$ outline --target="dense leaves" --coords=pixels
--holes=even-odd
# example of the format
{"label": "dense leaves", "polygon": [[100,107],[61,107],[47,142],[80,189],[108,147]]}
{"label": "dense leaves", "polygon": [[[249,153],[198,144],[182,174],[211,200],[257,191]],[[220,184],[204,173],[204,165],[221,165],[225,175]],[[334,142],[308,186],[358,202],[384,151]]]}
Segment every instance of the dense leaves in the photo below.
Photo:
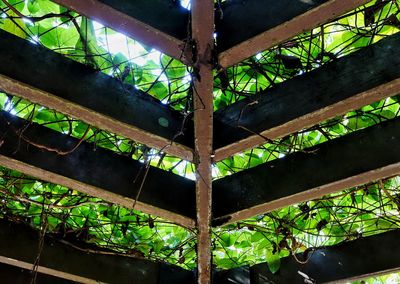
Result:
{"label": "dense leaves", "polygon": [[261,146],[235,155],[222,161],[217,163],[214,172],[215,178],[223,177],[258,165],[276,159],[284,157],[289,154],[314,146],[333,139],[338,138],[358,130],[378,124],[384,121],[392,119],[400,116],[400,103],[399,96],[387,98],[348,113],[342,116],[339,116],[314,126],[273,141],[269,141]]}
{"label": "dense leaves", "polygon": [[124,83],[131,84],[157,98],[164,103],[183,111],[188,110],[186,104],[190,82],[190,75],[186,67],[181,63],[155,50],[110,29],[66,9],[48,0],[31,0],[27,1],[10,0],[0,2],[0,28],[33,42],[44,46],[68,57],[91,66],[95,69],[120,79]]}
{"label": "dense leaves", "polygon": [[5,218],[26,223],[35,228],[39,229],[46,225],[47,231],[67,241],[72,245],[84,247],[84,243],[92,243],[104,248],[111,249],[118,253],[129,256],[154,259],[174,263],[189,269],[193,268],[195,263],[195,234],[190,231],[154,216],[152,216],[107,203],[99,199],[90,197],[68,188],[40,181],[11,170],[0,168],[0,218]]}
{"label": "dense leaves", "polygon": [[173,172],[174,173],[194,180],[194,168],[193,164],[175,157],[169,156],[158,150],[152,149],[123,137],[98,129],[83,122],[66,116],[58,112],[30,102],[29,101],[0,92],[0,109],[5,110],[19,117],[27,120],[27,122],[34,122],[67,135],[92,143],[94,151],[98,147],[106,148],[119,154],[129,156],[136,160],[142,161],[145,165],[149,165]]}
{"label": "dense leaves", "polygon": [[[396,177],[351,189],[316,200],[291,206],[213,231],[213,261],[217,268],[229,268],[267,261],[272,272],[279,270],[281,258],[316,246],[331,245],[399,227],[400,197],[399,193],[400,179]],[[45,224],[48,232],[56,234],[70,242],[89,242],[128,256],[143,257],[174,263],[190,269],[195,267],[195,233],[155,217],[107,203],[101,200],[83,195],[74,190],[36,180],[17,172],[0,168],[0,217],[21,221],[39,229]],[[0,28],[92,67],[146,92],[187,115],[192,112],[190,95],[191,79],[190,71],[183,64],[110,29],[46,0],[0,0]],[[384,37],[399,32],[399,1],[377,0],[340,18],[261,53],[227,70],[216,73],[214,96],[216,110],[301,74],[317,68],[330,61],[376,42]],[[359,109],[251,150],[234,156],[215,165],[213,173],[215,177],[221,177],[307,148],[398,116],[400,112],[399,97],[395,96]],[[0,92],[0,105],[2,109],[30,121],[36,122],[60,132],[92,143],[94,147],[102,147],[190,178],[194,178],[193,165],[119,136],[93,127],[54,111],[10,95]]]}
{"label": "dense leaves", "polygon": [[214,101],[215,108],[219,109],[246,97],[250,97],[261,90],[267,90],[277,84],[301,74],[315,69],[331,61],[374,43],[389,35],[399,32],[400,28],[400,1],[384,0],[376,0],[363,7],[359,8],[336,20],[304,33],[277,46],[260,53],[253,57],[230,68],[218,72],[215,80]]}
{"label": "dense leaves", "polygon": [[308,248],[333,245],[343,241],[353,240],[363,236],[367,236],[398,228],[400,224],[400,177],[376,182],[351,189],[338,193],[326,196],[320,199],[306,202],[287,207],[218,229],[214,230],[214,257],[218,259],[218,266],[226,268],[267,261],[271,270],[275,271],[279,269],[279,258],[304,251]]}
{"label": "dense leaves", "polygon": [[[346,55],[376,42],[400,31],[400,1],[379,0],[372,1],[367,5],[347,14],[334,21],[300,35],[266,51],[262,52],[251,58],[216,75],[214,94],[214,105],[216,109],[222,108],[238,100],[255,95],[259,90],[267,90],[264,95],[268,95],[268,89],[282,82],[315,69],[339,57]],[[260,147],[243,152],[217,163],[214,172],[214,177],[221,177],[285,156],[290,153],[304,149],[344,135],[398,116],[399,112],[399,96],[389,99],[385,99],[312,127],[274,141],[269,141]]]}

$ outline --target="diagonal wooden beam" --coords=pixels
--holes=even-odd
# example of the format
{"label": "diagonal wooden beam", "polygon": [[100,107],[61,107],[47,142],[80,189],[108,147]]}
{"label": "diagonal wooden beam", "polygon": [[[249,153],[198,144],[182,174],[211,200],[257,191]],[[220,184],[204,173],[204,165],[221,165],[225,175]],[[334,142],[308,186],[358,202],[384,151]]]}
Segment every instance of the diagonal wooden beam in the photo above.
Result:
{"label": "diagonal wooden beam", "polygon": [[400,94],[400,58],[392,56],[400,49],[400,34],[396,34],[350,55],[340,58],[317,69],[277,85],[271,89],[261,92],[250,99],[243,100],[215,113],[215,138],[214,147],[216,148],[215,161],[219,161],[232,155],[265,143],[267,139],[273,140],[301,130],[331,118],[361,107],[390,96]]}
{"label": "diagonal wooden beam", "polygon": [[[164,105],[149,95],[89,67],[69,59],[52,51],[19,38],[4,31],[0,31],[0,90],[12,95],[18,96],[86,122],[94,126],[120,135],[151,147],[186,160],[192,160],[193,130],[189,121],[187,127],[184,116]],[[186,135],[178,135],[187,128]]]}
{"label": "diagonal wooden beam", "polygon": [[[60,236],[49,234],[44,239],[44,243],[39,262],[38,272],[77,282],[80,283],[125,283],[158,284],[179,283],[183,284],[190,283],[195,283],[194,275],[192,271],[187,271],[179,267],[160,262],[156,262],[148,260],[117,255],[111,251],[106,251],[92,245],[74,243],[74,245],[83,249],[78,250],[67,244],[57,240]],[[39,232],[21,224],[12,223],[8,221],[0,219],[0,262],[25,269],[31,270],[38,254]],[[97,254],[92,252],[95,251],[103,251],[105,254]],[[17,283],[15,281],[3,283]],[[5,280],[2,273],[2,281]]]}
{"label": "diagonal wooden beam", "polygon": [[217,22],[218,46],[221,52],[219,55],[219,64],[222,68],[226,68],[242,61],[249,57],[274,46],[299,34],[329,21],[370,1],[371,0],[353,0],[349,1],[335,0],[318,0],[314,1],[294,0],[283,0],[279,1],[269,0],[248,0],[244,1],[236,0],[227,1],[222,7],[223,16]]}
{"label": "diagonal wooden beam", "polygon": [[[4,283],[31,283],[33,276],[31,269],[26,269],[6,264],[0,263],[0,274]],[[64,279],[54,276],[38,273],[36,277],[36,283],[45,284],[72,284],[77,283],[70,280]]]}
{"label": "diagonal wooden beam", "polygon": [[400,174],[400,117],[392,120],[364,129],[316,146],[264,164],[213,182],[213,212],[215,219],[215,225],[235,222],[291,205],[318,198],[331,193]]}
{"label": "diagonal wooden beam", "polygon": [[113,1],[109,0],[87,0],[83,1],[69,0],[53,0],[53,1],[74,11],[80,14],[95,20],[113,29],[145,44],[187,64],[191,63],[190,47],[184,42],[188,36],[189,12],[177,3],[167,1],[157,0],[153,1],[139,0],[132,1],[126,0]]}
{"label": "diagonal wooden beam", "polygon": [[196,55],[194,69],[194,87],[193,91],[194,111],[195,147],[196,177],[196,195],[197,213],[198,241],[197,246],[198,252],[197,256],[198,260],[198,283],[201,284],[211,283],[211,273],[212,269],[211,254],[211,219],[212,163],[213,119],[213,67],[212,63],[214,44],[214,0],[194,0],[192,3],[192,35],[196,51]]}
{"label": "diagonal wooden beam", "polygon": [[[283,283],[303,284],[304,283],[347,283],[371,277],[400,271],[400,258],[395,256],[400,254],[400,248],[397,244],[400,237],[400,230],[392,231],[351,241],[341,243],[337,245],[311,249],[304,253],[297,254],[297,258],[291,257],[282,258],[280,268],[275,274],[271,273],[267,263],[258,264],[250,267],[246,266],[229,270],[221,271],[216,274],[215,283],[241,283],[252,284]],[[309,282],[305,282],[305,275],[309,277]],[[301,263],[295,259],[307,260]]]}
{"label": "diagonal wooden beam", "polygon": [[[79,145],[79,140],[49,129],[34,123],[28,126],[27,121],[13,116],[3,110],[0,114],[0,135],[1,139],[0,156],[0,165],[49,182],[59,184],[128,208],[132,208],[139,191],[140,195],[135,205],[135,209],[165,218],[185,227],[193,227],[195,216],[195,201],[194,182],[157,168],[151,167],[147,171],[144,165],[138,161],[133,160],[129,157],[120,155],[108,150],[100,148],[95,149],[93,144],[84,142]],[[56,150],[66,152],[60,154]]]}

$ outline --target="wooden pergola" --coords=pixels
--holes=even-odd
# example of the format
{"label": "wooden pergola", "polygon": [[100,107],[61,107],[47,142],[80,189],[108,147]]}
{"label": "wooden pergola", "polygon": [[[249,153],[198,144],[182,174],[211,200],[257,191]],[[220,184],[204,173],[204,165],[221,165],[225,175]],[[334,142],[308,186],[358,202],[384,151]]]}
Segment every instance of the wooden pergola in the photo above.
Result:
{"label": "wooden pergola", "polygon": [[[190,12],[164,0],[53,0],[64,6],[157,49],[193,68],[193,88],[194,116],[192,120],[158,102],[145,93],[133,88],[125,90],[117,80],[37,45],[0,30],[0,90],[55,110],[101,129],[109,131],[196,164],[196,178],[194,182],[151,166],[141,190],[135,209],[164,218],[187,228],[197,228],[198,271],[192,273],[171,265],[115,256],[90,254],[72,249],[51,239],[46,239],[38,271],[40,283],[69,280],[87,283],[109,282],[114,283],[195,283],[233,283],[304,283],[306,278],[317,283],[359,278],[400,269],[400,246],[393,245],[400,236],[399,230],[330,247],[316,248],[307,264],[302,265],[290,258],[282,260],[281,274],[273,275],[264,264],[213,273],[211,254],[211,228],[228,224],[297,203],[321,197],[327,194],[400,174],[400,119],[394,119],[316,146],[312,155],[300,152],[218,180],[212,181],[212,164],[233,155],[295,132],[374,102],[400,93],[400,56],[395,56],[400,48],[400,35],[389,36],[377,43],[272,88],[265,97],[262,90],[253,98],[242,100],[213,113],[213,85],[215,73],[335,18],[368,2],[364,0],[319,0],[313,1],[291,0],[231,0],[222,3],[223,18],[215,12],[214,0],[192,0]],[[53,149],[66,150],[80,141],[33,123],[23,131],[25,140],[21,140],[17,130],[24,126],[23,120],[2,110],[0,124],[1,142],[0,165],[49,182],[56,183],[128,208],[132,206],[136,192],[132,192],[131,173],[140,172],[142,163],[104,149],[92,152],[88,143],[82,142],[76,150],[67,155],[59,155]],[[0,221],[0,271],[9,277],[24,277],[24,272],[12,270],[9,265],[30,270],[38,243],[31,231],[20,225]],[[168,122],[167,126],[159,122],[161,118]],[[35,147],[31,142],[48,147]],[[83,165],[77,174],[77,164]]]}

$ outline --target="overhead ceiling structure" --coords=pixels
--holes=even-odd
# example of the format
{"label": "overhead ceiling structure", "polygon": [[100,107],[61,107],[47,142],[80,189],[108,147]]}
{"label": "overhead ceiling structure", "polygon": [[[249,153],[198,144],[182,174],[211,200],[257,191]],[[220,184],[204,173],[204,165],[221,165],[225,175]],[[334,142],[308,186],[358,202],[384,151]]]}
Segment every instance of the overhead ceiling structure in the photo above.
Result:
{"label": "overhead ceiling structure", "polygon": [[[359,279],[400,270],[399,247],[396,243],[400,233],[400,190],[386,188],[400,173],[400,57],[396,56],[400,47],[400,2],[389,0],[279,0],[192,0],[187,10],[174,0],[58,0],[28,1],[32,6],[21,8],[18,1],[0,0],[2,23],[0,33],[0,91],[5,95],[0,115],[0,164],[4,169],[1,179],[5,186],[0,191],[4,205],[10,199],[39,206],[40,234],[20,223],[35,223],[33,216],[4,218],[0,223],[0,274],[22,282],[33,277],[28,270],[35,270],[34,279],[39,283],[69,283],[73,281],[85,283],[316,283]],[[135,250],[123,253],[110,246],[111,238],[125,238],[131,223],[148,225],[150,238],[159,237],[152,217],[143,221],[141,215],[113,223],[125,229],[117,236],[112,225],[108,228],[110,236],[101,249],[90,243],[90,232],[82,230],[73,233],[88,242],[72,240],[63,220],[49,234],[50,226],[43,216],[44,209],[76,209],[71,205],[60,205],[59,201],[69,196],[83,203],[105,203],[103,213],[109,217],[112,204],[162,218],[166,224],[177,224],[190,232],[183,244],[175,245],[176,265],[185,263],[184,248],[190,240],[190,234],[196,239],[194,257],[198,263],[193,271],[146,256]],[[384,209],[391,205],[393,218],[387,221],[385,213],[379,213],[388,225],[386,231],[376,235],[362,226],[333,245],[301,246],[276,210],[298,205],[303,220],[311,218],[311,201],[333,194],[321,203],[327,203],[342,191],[363,186],[367,196],[370,187],[379,192],[374,198]],[[166,64],[188,73],[186,99],[183,103],[168,106],[163,99],[154,98],[153,92],[125,82],[133,68],[120,63],[104,72],[87,52],[91,47],[92,27],[84,20],[77,22],[77,15],[82,15],[159,51],[171,58]],[[213,264],[216,242],[212,231],[231,227],[238,231],[255,231],[260,219],[274,217],[278,226],[269,230],[281,237],[275,241],[273,249],[263,249],[266,261],[227,269],[216,269]],[[60,46],[51,50],[32,37],[28,40],[21,33],[25,26],[53,17],[77,28],[84,64],[73,59]],[[322,49],[311,63],[310,56],[314,39],[324,41],[324,25],[338,20],[343,30],[352,26],[345,15],[355,9],[364,19],[352,18],[376,29],[366,37],[367,29],[359,28],[354,49],[329,51]],[[214,170],[244,156],[260,158],[267,148],[283,140],[294,141],[300,133],[312,133],[313,129],[318,129],[321,141],[301,148],[292,148],[275,158],[268,158],[236,173],[231,169],[221,178],[215,180]],[[59,186],[60,198],[50,205],[41,199],[30,199],[28,192],[11,190],[32,177],[35,181],[30,184],[49,183]],[[151,165],[149,152],[160,157],[171,156],[178,160],[177,164],[194,165],[195,180],[191,180],[161,168],[162,158]],[[55,110],[54,117],[69,117],[69,131],[57,131],[46,126],[48,118],[36,119],[37,110]],[[112,146],[96,147],[96,136],[102,131],[114,134],[119,146],[129,140],[129,149],[117,154]],[[372,113],[373,103],[379,111],[376,120],[350,126],[352,114],[365,107]],[[309,38],[304,64],[299,55],[284,53],[282,49],[301,45],[296,36]],[[33,111],[18,115],[10,107],[13,101],[34,103]],[[35,15],[48,3],[61,5],[59,14]],[[324,123],[345,129],[333,140],[324,130]],[[263,56],[281,64],[274,79],[270,77],[276,64],[263,61]],[[72,135],[77,121],[85,124],[80,137]],[[354,205],[362,199],[353,192],[344,194]],[[268,239],[263,230],[251,236],[251,241]],[[164,238],[160,237],[159,248],[150,247],[150,256],[162,251]],[[234,246],[229,236],[219,238],[227,248]],[[319,233],[328,222],[323,219],[314,223]],[[363,204],[356,215],[374,213]],[[12,216],[13,211],[5,205],[0,216]],[[98,214],[89,210],[81,221],[86,226],[91,214]],[[245,87],[238,82],[241,76],[248,76]],[[272,257],[281,264],[274,272]],[[331,214],[328,204],[319,214]],[[339,40],[345,44],[348,39],[344,32]],[[257,84],[260,76],[270,85]],[[339,116],[346,128],[335,122]],[[120,77],[110,76],[117,69]],[[162,89],[168,98],[171,90]],[[240,94],[237,100],[228,94]],[[319,28],[318,37],[312,33]],[[316,135],[307,138],[312,142]]]}

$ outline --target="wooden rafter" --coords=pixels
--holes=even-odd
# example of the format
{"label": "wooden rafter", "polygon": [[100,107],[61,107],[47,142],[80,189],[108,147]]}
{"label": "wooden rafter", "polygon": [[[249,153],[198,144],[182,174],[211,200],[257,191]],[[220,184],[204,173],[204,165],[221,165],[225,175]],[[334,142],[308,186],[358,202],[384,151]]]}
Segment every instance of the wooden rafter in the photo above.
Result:
{"label": "wooden rafter", "polygon": [[[19,267],[11,265],[0,263],[0,273],[2,280],[6,283],[30,283],[33,277],[31,269],[26,269]],[[36,277],[36,283],[45,284],[72,284],[77,283],[70,280],[64,279],[54,276],[38,273]]]}
{"label": "wooden rafter", "polygon": [[280,268],[275,274],[271,273],[267,263],[258,264],[251,267],[244,267],[218,272],[215,278],[215,283],[237,283],[256,284],[279,283],[291,283],[295,284],[312,283],[346,283],[379,275],[400,271],[400,258],[396,256],[400,255],[400,246],[397,244],[400,237],[400,229],[380,234],[342,243],[334,246],[323,247],[311,249],[304,253],[298,253],[296,259],[304,261],[302,264],[293,257],[282,258]]}
{"label": "wooden rafter", "polygon": [[[135,188],[131,182],[132,172],[137,173],[142,167],[140,163],[101,149],[91,153],[91,145],[84,142],[68,155],[53,152],[81,142],[37,125],[27,127],[22,136],[10,128],[19,129],[24,125],[23,121],[2,111],[0,159],[1,165],[45,180],[73,188],[108,201],[130,207],[137,192],[141,191],[136,209],[166,218],[186,227],[193,227],[196,216],[198,233],[198,284],[211,283],[211,213],[215,214],[215,225],[231,223],[285,206],[319,197],[323,195],[400,173],[400,136],[399,119],[364,130],[217,181],[212,184],[212,162],[221,160],[233,154],[261,144],[268,140],[284,136],[348,111],[398,93],[400,89],[400,60],[393,56],[400,45],[400,36],[393,36],[373,46],[282,84],[268,92],[275,93],[250,101],[242,101],[217,113],[216,127],[213,134],[213,98],[214,0],[192,0],[192,41],[189,48],[185,42],[187,34],[181,27],[189,25],[188,15],[173,7],[170,20],[162,27],[159,14],[147,19],[147,11],[155,11],[162,14],[168,10],[166,1],[135,1],[90,0],[86,1],[56,0],[54,1],[139,40],[193,67],[194,131],[189,124],[188,131],[183,131],[185,118],[142,93],[78,63],[1,32],[0,59],[5,63],[0,66],[0,90],[54,109],[100,128],[113,132],[194,163],[196,167],[196,203],[194,191],[194,183],[151,167],[143,187]],[[261,0],[272,7],[271,11],[262,11],[259,0],[249,0],[245,3],[254,10],[245,21],[237,20],[243,10],[238,5],[244,1],[232,1],[222,5],[223,16],[217,20],[220,53],[219,62],[221,67],[226,68],[298,34],[328,21],[369,1],[367,0],[343,1],[337,0],[297,1],[299,5],[293,4],[293,0],[283,0],[278,4],[271,0]],[[146,275],[148,283],[163,283],[162,273],[169,275],[168,283],[192,283],[192,274],[158,264],[157,269]],[[84,273],[73,271],[59,274],[65,278],[90,283],[98,279]],[[252,34],[240,33],[225,41],[230,27],[222,28],[228,21],[235,26],[239,21]],[[261,15],[276,15],[285,5],[291,9],[277,22],[253,21]],[[259,283],[274,276],[264,274],[269,270],[263,264],[249,269]],[[298,274],[290,278],[298,267],[286,259],[288,263],[284,277],[298,281]],[[12,253],[1,245],[0,262],[11,263]],[[337,267],[338,260],[335,255],[342,248],[336,245],[327,260],[333,267]],[[41,262],[40,271],[57,275],[61,265],[49,269]],[[28,269],[32,261],[15,258],[15,264]],[[363,274],[366,270],[358,270],[350,275],[345,272],[339,275],[349,278]],[[315,269],[310,263],[305,274],[314,277]],[[335,76],[342,81],[333,85],[327,85]],[[76,173],[77,161],[86,170]],[[369,238],[367,244],[376,246],[377,241]],[[377,271],[394,268],[387,266],[378,266]],[[254,22],[258,27],[249,29],[245,26]],[[217,150],[213,159],[213,135]],[[147,269],[152,269],[154,265],[144,261]],[[292,179],[281,178],[291,171]],[[232,272],[218,275],[223,280]],[[8,230],[1,228],[0,239]],[[369,264],[367,273],[375,273]],[[96,274],[101,264],[94,264]],[[302,97],[297,94],[301,92],[310,94]],[[137,278],[139,274],[135,267],[133,271]],[[177,19],[185,19],[183,26]],[[25,50],[16,52],[15,46]],[[355,257],[346,260],[351,264]],[[194,46],[194,54],[188,52]]]}
{"label": "wooden rafter", "polygon": [[3,31],[0,31],[0,62],[0,89],[9,94],[18,96],[76,118],[97,127],[125,137],[180,158],[187,160],[192,160],[193,130],[189,120],[187,124],[184,116],[164,105],[149,95],[91,68]]}
{"label": "wooden rafter", "polygon": [[[337,0],[319,0],[317,1],[287,0],[276,1],[272,0],[255,0],[239,1],[231,0],[221,7],[223,15],[217,23],[217,28],[219,47],[222,52],[219,54],[219,64],[223,69],[236,64],[257,53],[272,47],[299,34],[329,21],[370,1],[371,0],[353,0],[349,1]],[[237,23],[240,23],[239,28]]]}
{"label": "wooden rafter", "polygon": [[[95,253],[101,250],[97,246],[56,241],[61,236],[53,235],[48,235],[44,238],[43,247],[40,254],[40,260],[38,268],[38,272],[82,283],[117,283],[166,284],[173,283],[185,284],[195,283],[193,272],[185,270],[179,267],[163,263],[138,258],[134,256],[125,255],[127,256],[118,255],[111,251],[103,250],[103,253]],[[24,225],[12,223],[4,220],[0,220],[0,263],[16,266],[25,269],[31,270],[38,254],[38,248],[39,236],[38,232]],[[16,283],[14,280],[6,283]],[[77,247],[81,248],[82,250],[75,249]]]}
{"label": "wooden rafter", "polygon": [[178,4],[172,4],[162,0],[152,1],[141,0],[137,1],[121,0],[117,1],[101,0],[87,0],[83,1],[69,0],[53,0],[57,3],[90,18],[94,19],[111,28],[160,51],[187,64],[191,62],[190,50],[184,41],[187,35],[187,27],[189,20],[189,13],[182,7]]}
{"label": "wooden rafter", "polygon": [[400,58],[393,56],[400,47],[400,34],[395,34],[373,45],[362,49],[350,55],[338,59],[306,74],[296,77],[260,93],[253,98],[240,101],[215,113],[215,137],[214,146],[216,150],[214,161],[219,161],[232,155],[268,142],[314,125],[331,118],[361,107],[390,96],[400,94]]}
{"label": "wooden rafter", "polygon": [[198,283],[201,284],[211,283],[211,210],[212,174],[211,163],[213,131],[213,71],[212,60],[214,45],[214,0],[194,0],[192,3],[192,35],[196,49],[196,55],[194,69],[194,87],[193,92],[194,112],[195,145],[196,179],[197,226],[198,232],[198,241],[197,245],[198,251]]}
{"label": "wooden rafter", "polygon": [[[106,149],[98,148],[94,151],[94,145],[79,140],[65,135],[36,124],[27,125],[27,121],[11,115],[4,111],[0,115],[0,134],[2,141],[0,149],[0,165],[46,181],[62,185],[128,208],[132,208],[135,203],[135,209],[162,217],[186,227],[193,227],[195,216],[195,201],[194,182],[165,171],[152,167],[147,170],[143,164],[126,156],[119,155]],[[139,194],[136,204],[134,200]],[[142,179],[146,178],[142,186]],[[23,133],[18,131],[24,129]]]}
{"label": "wooden rafter", "polygon": [[318,198],[331,193],[361,185],[369,182],[394,176],[400,174],[400,117],[353,133],[296,153],[287,156],[218,180],[213,183],[213,213],[215,218],[214,225],[219,225],[235,222],[291,205]]}

